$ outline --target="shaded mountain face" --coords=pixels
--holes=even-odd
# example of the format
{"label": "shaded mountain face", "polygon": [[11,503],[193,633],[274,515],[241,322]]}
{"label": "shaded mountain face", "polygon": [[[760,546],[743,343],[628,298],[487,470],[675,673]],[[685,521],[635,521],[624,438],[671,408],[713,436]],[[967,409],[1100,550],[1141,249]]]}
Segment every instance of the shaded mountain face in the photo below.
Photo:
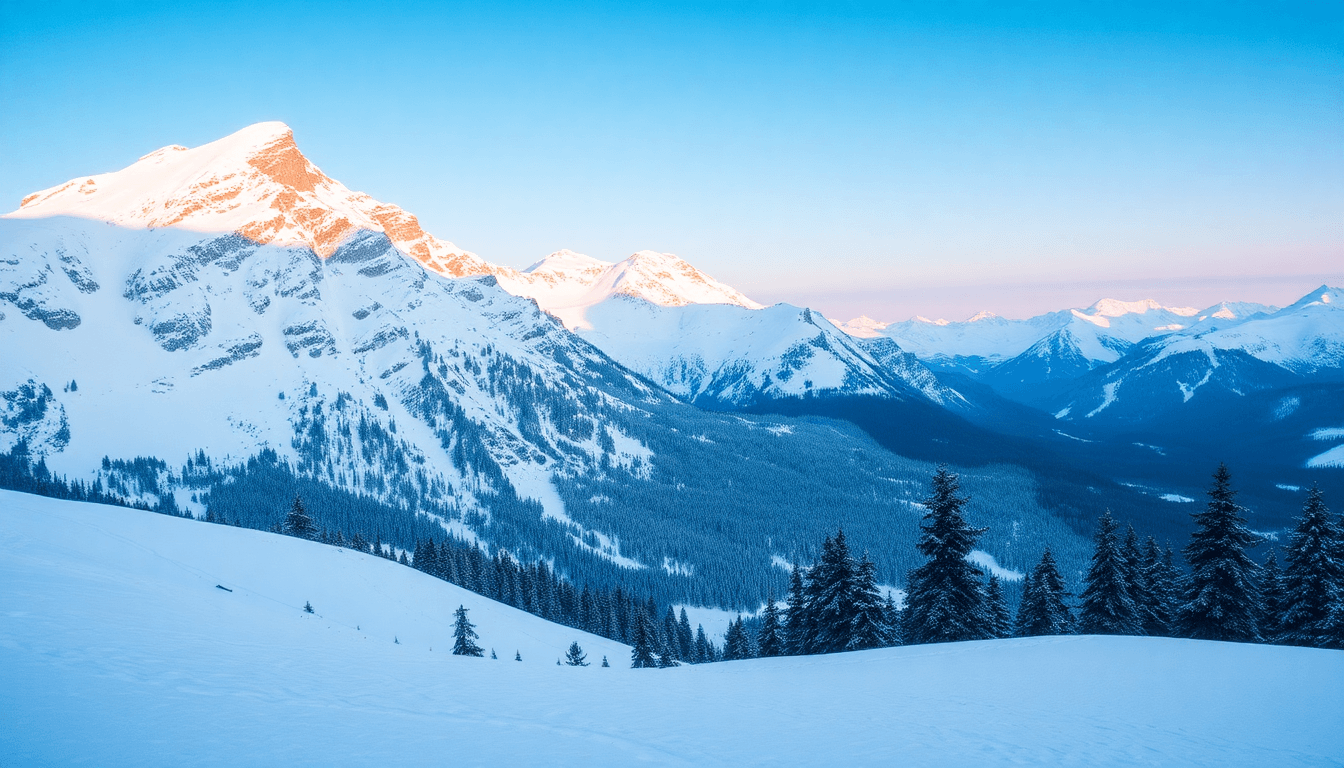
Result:
{"label": "shaded mountain face", "polygon": [[[325,500],[310,510],[319,524],[409,547],[415,537],[449,534],[549,561],[575,578],[637,586],[663,598],[745,608],[785,585],[776,558],[791,560],[839,525],[870,550],[887,583],[899,584],[910,566],[929,463],[900,458],[843,422],[706,412],[681,400],[735,404],[803,392],[864,392],[891,404],[951,397],[912,361],[893,351],[909,375],[897,376],[814,313],[790,308],[689,302],[731,295],[709,283],[699,285],[674,261],[642,255],[624,266],[584,263],[521,272],[498,267],[421,231],[411,215],[340,186],[299,153],[287,128],[270,123],[196,149],[166,148],[117,173],[88,177],[29,197],[0,227],[0,452],[22,447],[52,470],[144,503],[267,523],[281,516],[296,491]],[[1030,472],[989,466],[966,473],[966,488],[981,500],[972,515],[997,527],[981,544],[1005,566],[1022,570],[1038,554],[1019,539],[1025,531],[1051,537],[1081,558],[1086,542],[1041,503]],[[594,328],[572,333],[537,301],[504,290],[509,281],[559,279],[562,270],[610,294],[587,309]],[[637,368],[640,341],[663,331],[699,343],[674,346],[688,373],[678,378],[651,375],[670,368],[671,353]],[[651,301],[662,270],[684,304],[665,306]],[[603,342],[631,362],[614,359],[590,341]]]}

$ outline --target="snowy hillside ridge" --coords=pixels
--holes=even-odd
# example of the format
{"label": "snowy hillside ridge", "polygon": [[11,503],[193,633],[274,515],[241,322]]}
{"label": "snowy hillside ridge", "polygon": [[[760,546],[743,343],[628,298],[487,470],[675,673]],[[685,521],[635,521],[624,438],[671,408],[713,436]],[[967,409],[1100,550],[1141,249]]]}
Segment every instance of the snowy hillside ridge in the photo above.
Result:
{"label": "snowy hillside ridge", "polygon": [[736,290],[719,282],[672,254],[641,251],[619,262],[609,263],[563,249],[533,265],[518,275],[500,275],[501,286],[513,293],[535,299],[541,307],[560,318],[569,329],[592,329],[585,315],[588,308],[617,296],[636,298],[661,306],[684,306],[690,304],[727,304],[752,309],[765,308]]}
{"label": "snowy hillside ridge", "polygon": [[[442,765],[446,755],[463,764],[627,765],[1017,765],[1041,761],[1086,765],[1324,765],[1344,756],[1344,737],[1328,713],[1344,710],[1344,653],[1309,649],[1152,638],[1077,636],[974,642],[635,671],[614,662],[629,649],[537,619],[380,559],[289,538],[119,509],[0,492],[0,648],[0,712],[0,760],[18,765]],[[465,605],[487,651],[485,659],[451,656],[451,611]],[[593,666],[555,666],[569,642],[578,640]]]}

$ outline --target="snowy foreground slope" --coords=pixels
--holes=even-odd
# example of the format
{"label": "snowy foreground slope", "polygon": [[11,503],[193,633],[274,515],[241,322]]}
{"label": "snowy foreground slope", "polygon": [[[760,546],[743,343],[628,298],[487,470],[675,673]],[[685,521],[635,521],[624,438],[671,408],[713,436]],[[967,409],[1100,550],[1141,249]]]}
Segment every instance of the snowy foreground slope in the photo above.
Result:
{"label": "snowy foreground slope", "polygon": [[[1344,654],[1329,651],[1153,639],[1077,637],[924,646],[800,659],[755,660],[664,670],[627,670],[625,647],[526,615],[387,561],[280,536],[128,510],[0,493],[0,765],[743,765],[1329,765],[1344,761]],[[449,611],[464,602],[498,660],[451,657]],[[554,657],[575,638],[596,662],[606,653],[616,667],[557,668]],[[313,616],[299,610],[306,599],[318,610]]]}

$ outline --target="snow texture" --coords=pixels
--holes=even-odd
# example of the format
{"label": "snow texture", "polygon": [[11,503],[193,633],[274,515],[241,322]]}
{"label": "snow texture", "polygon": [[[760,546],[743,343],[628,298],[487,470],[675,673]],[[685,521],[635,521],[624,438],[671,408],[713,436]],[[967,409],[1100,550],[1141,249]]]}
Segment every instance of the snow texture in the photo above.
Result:
{"label": "snow texture", "polygon": [[[0,713],[0,762],[8,765],[201,766],[294,765],[834,765],[985,766],[1039,764],[1092,766],[1327,765],[1344,760],[1344,733],[1333,714],[1344,710],[1344,653],[1323,650],[1133,637],[1066,637],[929,645],[815,657],[766,659],[659,670],[630,670],[625,647],[546,622],[387,561],[290,538],[117,508],[71,503],[4,492],[0,494]],[[450,614],[463,603],[496,660],[450,656]],[[579,640],[594,666],[575,668],[554,665],[570,641]]]}

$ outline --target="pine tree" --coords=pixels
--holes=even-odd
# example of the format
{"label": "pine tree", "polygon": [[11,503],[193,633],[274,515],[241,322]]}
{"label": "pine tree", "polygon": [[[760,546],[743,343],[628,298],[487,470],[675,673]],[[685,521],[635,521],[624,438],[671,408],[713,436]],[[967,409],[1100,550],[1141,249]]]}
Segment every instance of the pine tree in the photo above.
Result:
{"label": "pine tree", "polygon": [[784,654],[784,630],[779,609],[776,604],[773,591],[769,591],[761,617],[761,625],[757,638],[758,653],[762,657],[776,657]]}
{"label": "pine tree", "polygon": [[1276,553],[1271,550],[1261,571],[1259,586],[1260,602],[1260,612],[1257,618],[1260,633],[1265,642],[1276,642],[1281,633],[1285,606],[1285,597],[1282,574],[1278,565]]}
{"label": "pine tree", "polygon": [[827,537],[823,543],[821,557],[809,572],[806,591],[808,601],[813,608],[815,627],[811,647],[812,653],[829,653],[847,650],[851,640],[851,628],[857,610],[855,606],[857,565],[850,554],[842,529],[834,538]]}
{"label": "pine tree", "polygon": [[497,660],[498,658],[494,649],[492,648],[490,652],[490,658],[494,660]]}
{"label": "pine tree", "polygon": [[452,653],[456,655],[479,657],[483,656],[483,649],[474,642],[479,636],[474,630],[474,625],[468,620],[467,611],[464,606],[460,606],[455,612],[455,620],[454,633],[455,641]]}
{"label": "pine tree", "polygon": [[850,623],[848,630],[848,640],[844,650],[863,650],[890,646],[895,644],[895,639],[890,631],[882,597],[876,584],[876,567],[866,552],[856,566],[852,593],[850,599],[852,605]]}
{"label": "pine tree", "polygon": [[[520,651],[516,651],[515,656],[515,661],[521,662],[522,661]],[[604,659],[605,661],[605,656]]]}
{"label": "pine tree", "polygon": [[1150,588],[1147,577],[1144,552],[1133,526],[1128,525],[1122,550],[1126,564],[1126,587],[1134,605],[1137,628],[1135,634],[1146,634],[1144,629],[1147,607],[1151,602]]}
{"label": "pine tree", "polygon": [[710,645],[702,625],[697,625],[694,656],[694,663],[699,664],[708,663],[714,660]]}
{"label": "pine tree", "polygon": [[311,540],[317,533],[317,529],[312,520],[306,512],[301,497],[296,496],[289,512],[282,525],[282,531],[288,535]]}
{"label": "pine tree", "polygon": [[1339,634],[1341,617],[1344,613],[1344,531],[1326,507],[1319,488],[1312,487],[1290,539],[1283,576],[1284,605],[1279,640],[1286,644],[1340,649],[1344,640]]}
{"label": "pine tree", "polygon": [[654,645],[655,640],[653,627],[646,611],[637,606],[633,612],[632,623],[632,668],[653,668],[658,665],[654,655]]}
{"label": "pine tree", "polygon": [[1146,590],[1146,601],[1142,608],[1143,633],[1152,636],[1170,636],[1178,591],[1178,576],[1171,562],[1171,554],[1169,550],[1165,556],[1153,537],[1149,537],[1145,543],[1143,567]]}
{"label": "pine tree", "polygon": [[1140,614],[1129,592],[1129,583],[1136,577],[1116,535],[1116,524],[1107,510],[1099,520],[1094,540],[1094,551],[1086,577],[1079,619],[1080,631],[1087,634],[1133,635],[1140,631]]}
{"label": "pine tree", "polygon": [[673,659],[680,661],[685,659],[680,652],[679,633],[679,625],[673,608],[669,605],[663,621],[663,632],[665,639],[665,653]]}
{"label": "pine tree", "polygon": [[604,655],[602,659],[601,667],[605,668],[609,668],[610,666],[606,656]]}
{"label": "pine tree", "polygon": [[577,641],[573,641],[567,650],[565,663],[570,666],[579,667],[590,666],[586,661],[586,656]]}
{"label": "pine tree", "polygon": [[1197,527],[1184,553],[1192,571],[1186,597],[1178,613],[1178,622],[1183,635],[1195,639],[1252,642],[1259,641],[1256,617],[1259,612],[1259,601],[1254,582],[1258,569],[1245,550],[1257,544],[1260,539],[1247,529],[1230,482],[1230,471],[1221,463],[1214,476],[1214,486],[1208,491],[1209,501],[1205,510],[1193,515]]}
{"label": "pine tree", "polygon": [[803,655],[809,653],[811,631],[810,612],[807,604],[806,589],[799,564],[794,563],[791,572],[789,593],[787,597],[788,605],[785,623],[785,642],[788,655]]}
{"label": "pine tree", "polygon": [[996,575],[990,574],[986,591],[987,609],[991,624],[992,638],[1007,638],[1013,634],[1013,629],[1001,582]]}
{"label": "pine tree", "polygon": [[1048,546],[1040,561],[1028,579],[1019,609],[1017,632],[1018,636],[1042,636],[1071,634],[1073,627],[1073,620],[1070,610],[1064,600],[1066,593],[1063,580]]}
{"label": "pine tree", "polygon": [[313,614],[314,610],[310,602],[306,601],[303,609],[305,613]]}
{"label": "pine tree", "polygon": [[945,642],[980,639],[990,636],[979,570],[965,559],[986,529],[970,527],[962,513],[968,499],[959,495],[959,479],[940,464],[933,478],[931,496],[923,502],[927,510],[922,523],[918,549],[928,560],[910,574],[905,623],[905,640],[909,643]]}
{"label": "pine tree", "polygon": [[685,608],[683,607],[680,611],[677,633],[679,649],[679,657],[688,662],[694,662],[694,636],[689,623],[689,619]]}
{"label": "pine tree", "polygon": [[745,632],[742,626],[742,620],[740,614],[736,619],[730,622],[725,635],[723,652],[725,661],[738,660],[748,658],[745,647],[746,639]]}

